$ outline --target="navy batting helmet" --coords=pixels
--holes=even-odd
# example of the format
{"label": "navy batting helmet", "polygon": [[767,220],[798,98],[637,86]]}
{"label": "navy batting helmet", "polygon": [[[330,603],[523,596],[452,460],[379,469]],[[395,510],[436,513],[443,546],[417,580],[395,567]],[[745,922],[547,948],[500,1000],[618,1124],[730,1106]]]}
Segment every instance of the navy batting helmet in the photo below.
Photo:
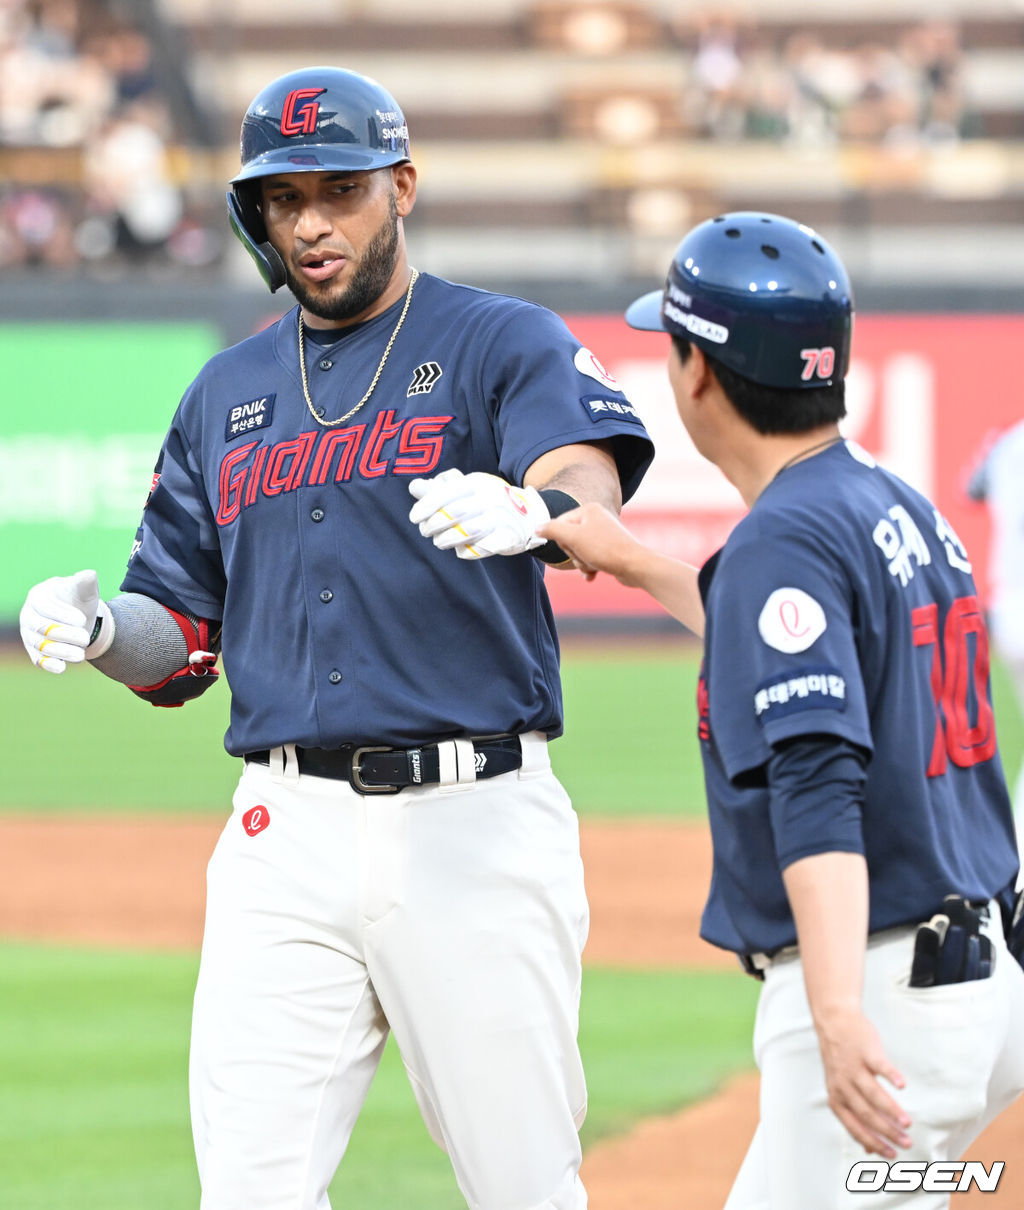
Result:
{"label": "navy batting helmet", "polygon": [[853,294],[845,268],[835,251],[814,230],[783,216],[757,212],[734,212],[703,222],[686,235],[676,250],[664,288],[637,299],[626,311],[626,321],[634,328],[665,331],[684,337],[743,377],[768,387],[811,388],[844,378],[848,368],[852,333]]}
{"label": "navy batting helmet", "polygon": [[269,242],[259,206],[259,177],[298,172],[375,170],[409,160],[409,142],[407,124],[395,99],[371,78],[331,66],[305,68],[285,75],[265,86],[249,105],[242,123],[240,146],[242,166],[227,196],[230,223],[273,293],[286,282],[284,263]]}

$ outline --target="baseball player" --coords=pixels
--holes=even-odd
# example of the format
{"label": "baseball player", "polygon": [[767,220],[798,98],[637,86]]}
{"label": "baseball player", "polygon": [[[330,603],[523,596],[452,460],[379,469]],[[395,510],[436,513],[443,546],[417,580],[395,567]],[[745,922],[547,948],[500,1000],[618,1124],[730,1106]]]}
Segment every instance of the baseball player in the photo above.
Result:
{"label": "baseball player", "polygon": [[254,98],[241,127],[241,168],[227,197],[232,225],[272,291],[286,284],[299,302],[279,323],[211,359],[185,394],[167,432],[119,598],[101,601],[93,572],[54,578],[30,590],[20,625],[34,663],[52,673],[84,658],[156,705],[177,706],[211,686],[219,653],[233,694],[226,749],[244,762],[233,811],[209,864],[207,914],[190,1049],[191,1104],[204,1210],[328,1210],[327,1193],[389,1034],[393,1032],[428,1129],[449,1155],[467,1204],[479,1210],[583,1210],[587,1199],[578,1174],[586,1091],[576,1039],[582,951],[588,927],[576,815],[550,768],[547,743],[562,731],[558,644],[544,584],[545,564],[567,563],[565,554],[534,533],[552,515],[590,500],[614,510],[636,489],[653,453],[642,423],[614,381],[553,313],[524,301],[450,283],[409,267],[403,230],[417,191],[405,119],[395,99],[373,80],[335,67],[311,67],[274,80]]}
{"label": "baseball player", "polygon": [[[726,1210],[831,1210],[912,1205],[924,1210],[948,1206],[950,1182],[924,1185],[923,1164],[958,1159],[983,1127],[1024,1089],[1024,973],[1005,946],[1018,863],[990,701],[988,641],[966,550],[935,506],[840,436],[854,300],[837,253],[814,231],[776,214],[734,213],[702,223],[680,243],[663,289],[637,300],[626,313],[632,326],[670,333],[669,373],[681,418],[695,443],[740,491],[750,511],[698,575],[706,616],[698,718],[714,850],[712,881],[700,931],[707,941],[737,953],[747,971],[764,980],[753,1038],[761,1079],[759,1126],[728,1200]],[[689,625],[698,614],[694,571],[642,546],[608,512],[593,504],[555,519],[541,530],[587,567],[650,590]],[[919,1167],[893,1179],[887,1162],[898,1157]],[[865,1166],[865,1151],[884,1157]]]}
{"label": "baseball player", "polygon": [[[1024,715],[1024,475],[1024,421],[1019,421],[1001,433],[989,448],[972,475],[968,487],[969,496],[988,505],[992,526],[989,566],[988,622],[995,647],[1001,656],[1012,681],[1019,708]],[[1023,761],[1017,773],[1012,796],[1019,847],[1024,852],[1024,765]]]}

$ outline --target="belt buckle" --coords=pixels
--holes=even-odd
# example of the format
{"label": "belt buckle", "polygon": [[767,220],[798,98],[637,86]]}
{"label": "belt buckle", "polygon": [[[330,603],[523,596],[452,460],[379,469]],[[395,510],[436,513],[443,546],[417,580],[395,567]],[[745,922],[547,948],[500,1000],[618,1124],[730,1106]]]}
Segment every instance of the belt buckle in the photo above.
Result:
{"label": "belt buckle", "polygon": [[350,784],[356,792],[364,795],[371,794],[395,794],[401,792],[402,786],[395,784],[387,784],[379,786],[366,784],[360,776],[361,770],[360,760],[368,753],[394,751],[391,746],[363,746],[353,750],[351,758],[349,777]]}

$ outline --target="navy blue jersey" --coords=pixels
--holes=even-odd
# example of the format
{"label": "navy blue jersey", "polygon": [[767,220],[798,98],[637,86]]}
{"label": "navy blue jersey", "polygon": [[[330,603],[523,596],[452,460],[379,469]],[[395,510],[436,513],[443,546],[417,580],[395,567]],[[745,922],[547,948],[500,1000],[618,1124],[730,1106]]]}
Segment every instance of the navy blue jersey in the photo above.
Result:
{"label": "navy blue jersey", "polygon": [[[988,640],[966,551],[947,522],[927,500],[852,444],[842,443],[786,469],[772,481],[700,576],[707,610],[700,730],[715,856],[712,884],[700,931],[707,941],[738,952],[772,951],[797,939],[780,871],[801,857],[832,851],[863,852],[869,869],[871,931],[927,918],[948,892],[987,901],[1014,880],[1017,864],[1011,809],[997,748],[989,684]],[[771,811],[765,766],[775,744],[809,735],[839,737],[868,753],[867,780],[859,810],[823,790],[814,809],[795,819]]]}
{"label": "navy blue jersey", "polygon": [[[331,749],[347,742],[404,745],[456,736],[543,730],[556,736],[562,724],[557,641],[540,564],[531,554],[466,562],[434,547],[409,520],[411,479],[451,469],[492,472],[517,483],[539,455],[566,444],[611,439],[626,498],[635,490],[654,453],[642,423],[621,391],[555,314],[533,304],[419,275],[407,316],[370,400],[340,426],[321,427],[303,398],[298,356],[297,307],[269,329],[213,357],[185,394],[171,424],[122,588],[223,623],[222,659],[232,693],[231,723],[224,743],[233,755],[287,743]],[[366,394],[403,305],[400,301],[378,317],[333,335],[333,345],[307,338],[306,361],[311,397],[328,422],[347,413]]]}

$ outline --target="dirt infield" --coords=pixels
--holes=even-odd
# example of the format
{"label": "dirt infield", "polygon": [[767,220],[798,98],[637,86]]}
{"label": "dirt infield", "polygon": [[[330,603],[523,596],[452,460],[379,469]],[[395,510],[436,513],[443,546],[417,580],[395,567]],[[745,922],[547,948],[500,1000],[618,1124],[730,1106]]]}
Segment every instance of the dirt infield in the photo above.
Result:
{"label": "dirt infield", "polygon": [[[218,820],[95,819],[89,820],[0,816],[0,937],[150,948],[197,948],[202,930],[205,865],[221,826]],[[710,847],[705,827],[676,823],[587,822],[582,836],[593,922],[586,960],[607,965],[735,968],[735,960],[700,941],[696,928],[710,871]],[[720,1210],[756,1121],[757,1078],[752,1075],[733,1081],[715,1099],[669,1117],[642,1122],[627,1135],[589,1149],[583,1170],[593,1210]],[[954,1206],[1020,1210],[1024,1200],[1024,1106],[1020,1102],[970,1148],[971,1160],[1008,1162],[996,1195],[955,1195]]]}

